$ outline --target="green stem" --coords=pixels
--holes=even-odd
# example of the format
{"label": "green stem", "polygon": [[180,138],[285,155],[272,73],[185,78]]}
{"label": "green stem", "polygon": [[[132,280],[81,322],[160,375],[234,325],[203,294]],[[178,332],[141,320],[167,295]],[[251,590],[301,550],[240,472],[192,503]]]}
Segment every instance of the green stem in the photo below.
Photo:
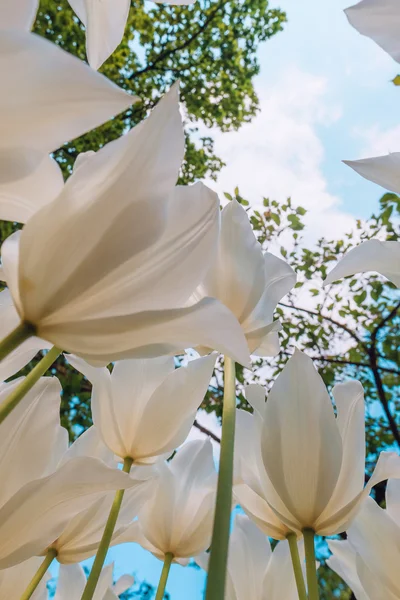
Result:
{"label": "green stem", "polygon": [[30,323],[22,322],[4,338],[0,341],[0,361],[7,357],[7,356],[27,339],[31,337],[35,334],[35,328]]}
{"label": "green stem", "polygon": [[10,394],[0,406],[0,425],[10,413],[24,397],[39,379],[43,375],[44,375],[49,368],[63,351],[54,346],[37,364],[14,390]]}
{"label": "green stem", "polygon": [[220,457],[216,504],[207,583],[206,600],[223,600],[225,595],[225,586],[232,500],[233,468],[233,460],[236,412],[235,363],[231,358],[225,356],[224,377],[224,389],[221,442],[220,447]]}
{"label": "green stem", "polygon": [[314,544],[315,532],[311,529],[307,528],[303,530],[303,532],[305,549],[306,565],[307,582],[308,592],[308,596],[309,600],[319,600],[319,595],[316,565],[315,548]]}
{"label": "green stem", "polygon": [[165,592],[166,585],[168,578],[173,557],[173,553],[167,552],[165,555],[163,566],[158,586],[156,594],[155,600],[163,600]]}
{"label": "green stem", "polygon": [[286,536],[289,544],[290,551],[295,578],[298,594],[299,600],[307,600],[307,594],[303,574],[299,553],[298,549],[297,538],[296,534],[292,532]]}
{"label": "green stem", "polygon": [[[112,538],[121,506],[125,490],[118,490],[115,495],[114,499],[105,527],[96,555],[95,559],[82,596],[80,600],[92,600],[105,560]],[[134,460],[129,457],[125,457],[123,465],[123,472],[129,473]]]}
{"label": "green stem", "polygon": [[46,573],[49,567],[57,555],[57,551],[51,547],[47,553],[42,563],[33,577],[25,591],[21,596],[20,600],[29,600],[37,588],[42,579]]}

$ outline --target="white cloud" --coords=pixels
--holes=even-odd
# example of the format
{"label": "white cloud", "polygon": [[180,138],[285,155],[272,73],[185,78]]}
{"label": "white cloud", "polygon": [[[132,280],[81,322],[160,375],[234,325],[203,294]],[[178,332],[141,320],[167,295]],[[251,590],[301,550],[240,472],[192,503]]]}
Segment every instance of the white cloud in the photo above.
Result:
{"label": "white cloud", "polygon": [[354,134],[363,140],[364,140],[364,146],[359,157],[356,158],[365,158],[387,154],[390,152],[396,152],[400,151],[400,126],[384,129],[376,124],[375,125],[365,130],[355,129]]}
{"label": "white cloud", "polygon": [[318,128],[332,126],[341,116],[341,109],[336,105],[328,105],[328,79],[310,74],[293,66],[284,71],[274,85],[267,86],[259,81],[256,87],[260,100],[260,114],[249,124],[243,125],[239,131],[224,133],[213,131],[217,153],[228,164],[220,173],[217,183],[207,182],[219,192],[230,191],[238,184],[241,194],[255,205],[260,204],[264,195],[280,201],[290,196],[296,205],[302,205],[310,211],[308,218],[308,233],[312,237],[339,235],[352,226],[353,218],[340,209],[341,199],[330,193],[322,169],[324,158],[324,147],[318,134]]}

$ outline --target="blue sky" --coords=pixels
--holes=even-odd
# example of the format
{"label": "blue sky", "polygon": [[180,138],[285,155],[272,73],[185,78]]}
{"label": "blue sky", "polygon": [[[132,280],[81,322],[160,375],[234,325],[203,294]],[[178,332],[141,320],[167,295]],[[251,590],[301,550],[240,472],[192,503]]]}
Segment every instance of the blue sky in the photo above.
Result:
{"label": "blue sky", "polygon": [[[366,218],[374,210],[383,191],[377,186],[364,180],[342,163],[341,159],[355,159],[400,150],[400,88],[396,88],[389,81],[400,72],[400,67],[370,40],[362,37],[348,24],[342,9],[350,4],[342,0],[282,0],[278,3],[271,2],[271,6],[279,6],[287,12],[288,20],[285,30],[260,48],[261,73],[256,83],[261,102],[261,114],[238,132],[223,134],[214,131],[217,152],[228,162],[216,185],[211,183],[219,192],[228,191],[239,185],[242,194],[256,205],[266,195],[280,200],[292,195],[294,202],[309,209],[308,223],[311,237],[322,233],[339,236],[350,227],[355,217]],[[125,572],[136,573],[139,579],[157,585],[162,563],[135,545],[131,544],[112,549],[108,557],[116,563],[115,571],[117,576]],[[204,588],[204,574],[198,570],[173,566],[167,588],[173,600],[201,600]]]}

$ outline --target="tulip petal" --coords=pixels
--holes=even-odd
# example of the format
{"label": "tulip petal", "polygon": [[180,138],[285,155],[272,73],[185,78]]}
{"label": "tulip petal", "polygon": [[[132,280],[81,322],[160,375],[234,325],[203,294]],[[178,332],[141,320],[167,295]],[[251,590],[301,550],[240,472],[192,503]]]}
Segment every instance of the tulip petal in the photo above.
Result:
{"label": "tulip petal", "polygon": [[0,150],[0,219],[13,222],[26,223],[31,216],[43,206],[54,200],[63,189],[64,182],[61,170],[56,161],[48,155],[30,150],[25,152],[20,150],[14,153],[8,150]]}
{"label": "tulip petal", "polygon": [[371,598],[364,589],[357,573],[356,558],[356,554],[355,552],[347,540],[342,541],[336,540],[328,540],[327,543],[332,554],[326,562],[330,568],[334,571],[343,579],[353,592],[357,600],[371,600]]}
{"label": "tulip petal", "polygon": [[117,317],[102,318],[73,322],[51,326],[41,327],[38,332],[40,336],[49,340],[68,351],[80,355],[88,361],[92,360],[103,361],[106,365],[112,360],[119,360],[123,358],[149,358],[169,354],[179,354],[184,348],[194,347],[200,344],[218,351],[229,356],[246,367],[250,366],[247,344],[240,325],[230,311],[216,300],[209,298],[205,298],[198,303],[184,308],[145,312]]}
{"label": "tulip petal", "polygon": [[273,552],[265,575],[263,589],[263,598],[280,598],[290,600],[294,600],[298,597],[296,583],[293,570],[289,545],[286,539],[277,544]]}
{"label": "tulip petal", "polygon": [[245,395],[246,399],[253,409],[261,416],[263,416],[265,408],[265,404],[266,400],[264,387],[258,384],[250,384],[245,387]]}
{"label": "tulip petal", "polygon": [[130,4],[130,0],[101,0],[69,0],[69,3],[80,19],[86,28],[86,48],[89,65],[94,69],[98,69],[103,63],[114,51],[122,40],[129,12]]}
{"label": "tulip petal", "polygon": [[376,271],[383,275],[398,287],[400,287],[400,242],[392,241],[387,241],[383,242],[375,239],[371,239],[350,250],[338,263],[330,272],[325,280],[324,285],[330,284],[337,280],[360,272],[371,271]]}
{"label": "tulip petal", "polygon": [[53,600],[74,600],[80,598],[86,585],[86,576],[82,566],[78,564],[72,565],[60,565],[56,592]]}
{"label": "tulip petal", "polygon": [[129,107],[136,99],[125,92],[91,69],[81,61],[61,49],[56,45],[34,34],[14,30],[0,32],[0,79],[6,94],[0,94],[0,111],[2,116],[0,128],[0,144],[2,148],[30,148],[41,149],[48,152],[98,126]]}
{"label": "tulip petal", "polygon": [[386,508],[387,512],[390,516],[396,523],[400,528],[400,479],[391,479],[387,482],[386,493]]}
{"label": "tulip petal", "polygon": [[0,2],[0,30],[12,29],[19,30],[24,30],[29,31],[32,27],[36,17],[36,13],[39,5],[39,0],[16,0],[12,2]]}
{"label": "tulip petal", "polygon": [[[25,591],[32,578],[43,561],[43,557],[33,557],[28,560],[18,565],[0,571],[0,597],[9,600],[16,600],[20,598]],[[46,580],[44,578],[32,598],[32,600],[47,600]]]}
{"label": "tulip petal", "polygon": [[8,237],[6,239],[1,246],[2,272],[2,280],[6,282],[11,293],[13,302],[18,313],[20,313],[20,301],[19,292],[18,275],[19,255],[21,231],[16,231]]}
{"label": "tulip petal", "polygon": [[111,469],[98,460],[91,458],[76,458],[69,461],[59,469],[47,477],[30,482],[20,489],[0,510],[0,569],[22,562],[33,555],[42,553],[58,536],[71,518],[95,500],[96,493],[108,490],[125,489],[135,484],[129,476],[116,469]]}
{"label": "tulip petal", "polygon": [[346,15],[351,25],[363,35],[369,37],[374,41],[396,61],[400,63],[400,44],[398,36],[398,32],[400,27],[400,12],[397,0],[364,0],[345,10]]}
{"label": "tulip petal", "polygon": [[[275,382],[267,399],[261,449],[265,469],[280,499],[286,508],[300,524],[302,528],[314,526],[315,522],[326,506],[335,487],[340,471],[342,459],[342,443],[336,422],[331,402],[322,379],[316,370],[311,359],[297,350]],[[274,506],[278,511],[280,506]]]}
{"label": "tulip petal", "polygon": [[400,160],[400,151],[386,155],[352,161],[344,161],[344,163],[353,169],[364,178],[377,184],[395,193],[400,193],[400,178],[399,174]]}
{"label": "tulip petal", "polygon": [[[92,315],[106,310],[103,302],[100,308],[93,306],[96,299],[96,284],[109,288],[112,297],[115,282],[132,275],[131,259],[156,241],[164,228],[169,195],[174,189],[184,151],[184,139],[178,99],[178,86],[174,85],[160,101],[147,119],[132,129],[129,133],[106,145],[84,161],[68,180],[63,191],[55,201],[35,214],[26,225],[21,236],[20,284],[24,291],[24,304],[28,311],[25,316],[33,324],[49,315],[48,323],[57,322],[57,309],[65,320],[68,315],[68,305],[72,314],[78,317],[80,309]],[[111,296],[106,295],[108,311],[113,304]],[[46,267],[42,259],[43,252],[47,255]],[[65,248],[69,249],[68,262],[65,258]],[[74,231],[74,243],[71,245],[71,231]],[[119,276],[114,280],[115,271]]]}
{"label": "tulip petal", "polygon": [[61,464],[65,464],[69,460],[79,457],[89,457],[98,459],[109,465],[116,467],[113,453],[109,450],[100,437],[98,429],[94,426],[91,426],[78,437],[65,453],[61,462]]}
{"label": "tulip petal", "polygon": [[259,528],[262,531],[268,536],[278,540],[283,540],[291,530],[280,520],[264,498],[260,496],[249,486],[243,483],[234,486],[234,497],[241,506],[244,511]]}
{"label": "tulip petal", "polygon": [[155,457],[174,450],[180,446],[186,439],[192,426],[198,409],[204,398],[213,372],[217,355],[215,353],[208,356],[191,361],[186,367],[181,367],[172,372],[155,391],[149,400],[140,420],[140,426],[132,443],[130,456],[137,462],[144,458]]}

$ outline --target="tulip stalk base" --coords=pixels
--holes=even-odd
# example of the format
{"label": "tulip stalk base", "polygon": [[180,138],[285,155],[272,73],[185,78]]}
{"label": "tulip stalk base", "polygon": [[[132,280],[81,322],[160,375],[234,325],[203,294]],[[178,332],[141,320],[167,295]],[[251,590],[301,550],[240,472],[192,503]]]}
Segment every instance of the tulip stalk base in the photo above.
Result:
{"label": "tulip stalk base", "polygon": [[[125,490],[118,490],[115,495],[114,499],[107,521],[96,555],[95,559],[82,596],[80,600],[92,600],[105,560],[112,538],[121,506]],[[122,472],[129,473],[133,463],[133,459],[127,456],[124,461]]]}
{"label": "tulip stalk base", "polygon": [[287,536],[287,540],[289,545],[291,557],[293,568],[296,584],[299,600],[307,600],[307,593],[305,583],[304,581],[302,568],[299,554],[297,541],[297,537],[295,533],[289,533]]}
{"label": "tulip stalk base", "polygon": [[165,592],[166,585],[168,578],[173,557],[171,552],[166,553],[160,578],[155,598],[155,600],[163,600]]}
{"label": "tulip stalk base", "polygon": [[26,322],[22,322],[4,338],[0,341],[0,361],[7,357],[10,353],[23,343],[26,340],[36,334],[34,326]]}
{"label": "tulip stalk base", "polygon": [[54,346],[37,364],[17,387],[10,394],[0,406],[0,425],[10,413],[19,403],[35,384],[47,371],[62,352],[62,350]]}
{"label": "tulip stalk base", "polygon": [[51,548],[48,551],[42,563],[33,577],[31,581],[25,591],[21,596],[20,600],[29,600],[36,590],[51,564],[57,555],[57,551]]}
{"label": "tulip stalk base", "polygon": [[224,377],[224,389],[221,444],[216,504],[207,583],[206,600],[223,600],[225,593],[225,587],[232,501],[233,465],[236,410],[235,362],[231,359],[225,356]]}
{"label": "tulip stalk base", "polygon": [[306,561],[306,569],[308,593],[309,600],[319,600],[319,592],[316,566],[315,545],[314,546],[315,539],[315,532],[311,529],[304,529],[303,531],[305,551]]}

